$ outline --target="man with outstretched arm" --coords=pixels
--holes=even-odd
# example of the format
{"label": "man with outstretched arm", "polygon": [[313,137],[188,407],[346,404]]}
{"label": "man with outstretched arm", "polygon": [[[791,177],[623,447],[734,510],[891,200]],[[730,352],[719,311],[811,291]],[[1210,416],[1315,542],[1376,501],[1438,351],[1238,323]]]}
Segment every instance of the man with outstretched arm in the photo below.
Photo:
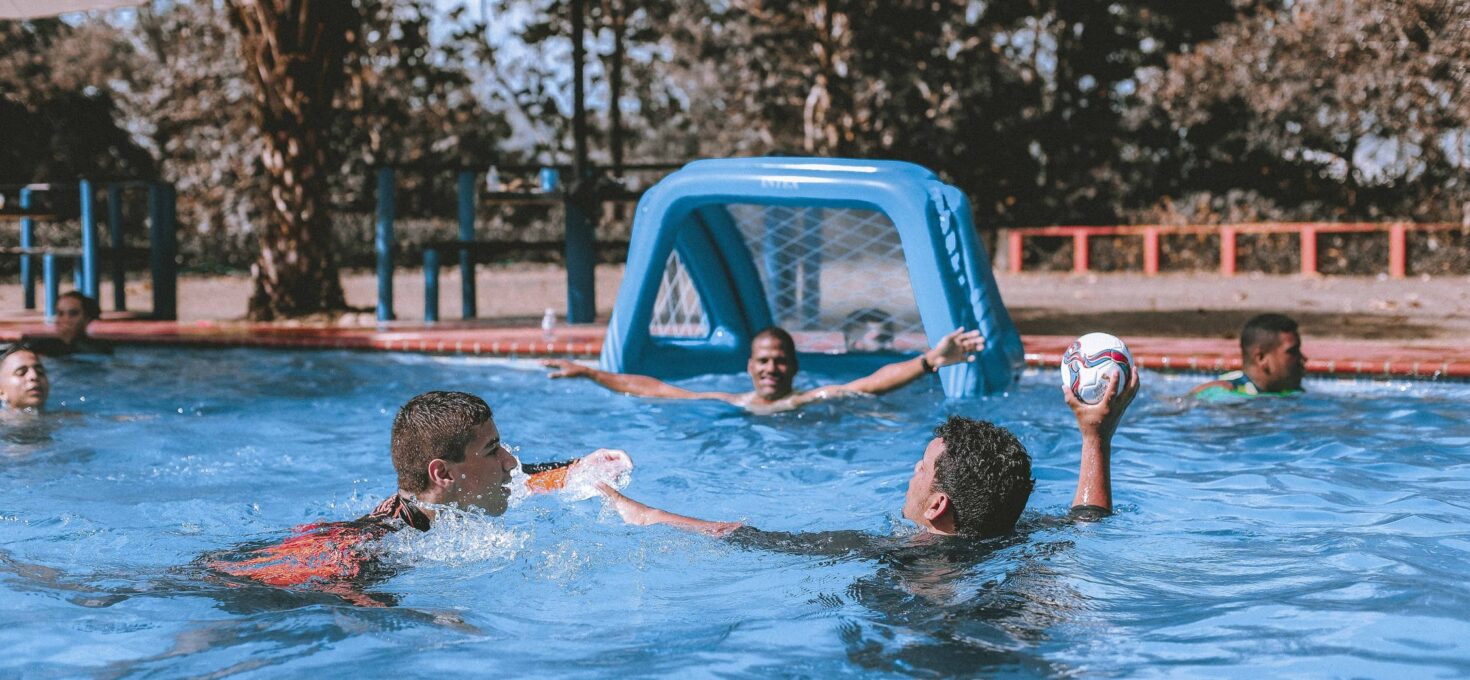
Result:
{"label": "man with outstretched arm", "polygon": [[556,369],[549,378],[587,378],[610,390],[637,396],[673,399],[719,400],[757,412],[770,412],[793,409],[818,400],[854,394],[876,395],[894,390],[944,366],[970,360],[970,355],[983,349],[985,341],[978,330],[957,329],[945,336],[932,348],[915,358],[886,365],[870,375],[845,384],[823,386],[805,391],[796,390],[793,384],[799,368],[794,340],[784,329],[772,327],[761,331],[753,338],[747,369],[754,389],[748,393],[697,392],[679,388],[649,376],[605,372],[565,360],[547,360],[543,365]]}
{"label": "man with outstretched arm", "polygon": [[[1008,430],[987,422],[952,416],[935,430],[911,476],[901,514],[922,529],[925,537],[954,535],[966,538],[987,538],[1011,533],[1032,489],[1029,453]],[[1082,435],[1081,465],[1070,516],[1090,521],[1111,514],[1113,508],[1110,476],[1111,440],[1121,419],[1139,389],[1138,372],[1130,371],[1129,384],[1120,386],[1118,374],[1111,375],[1105,397],[1097,404],[1084,404],[1069,390],[1062,390]],[[600,489],[627,523],[637,525],[664,524],[691,531],[736,539],[763,546],[772,544],[749,534],[765,534],[740,523],[709,521],[664,511],[628,498],[608,485],[601,485]],[[792,548],[788,540],[781,549]]]}
{"label": "man with outstretched arm", "polygon": [[513,472],[517,470],[533,476],[525,483],[531,492],[550,490],[557,484],[537,486],[536,478],[609,462],[631,467],[626,452],[600,449],[584,457],[565,462],[522,464],[504,444],[488,404],[478,396],[461,392],[435,391],[417,395],[402,407],[395,418],[391,435],[391,460],[397,476],[397,491],[366,515],[353,521],[321,522],[294,528],[293,535],[280,542],[246,548],[206,559],[207,566],[219,572],[273,586],[310,586],[364,605],[384,603],[364,594],[361,588],[382,574],[372,552],[364,549],[365,544],[404,529],[430,532],[440,506],[475,507],[497,517],[506,511],[512,491]]}

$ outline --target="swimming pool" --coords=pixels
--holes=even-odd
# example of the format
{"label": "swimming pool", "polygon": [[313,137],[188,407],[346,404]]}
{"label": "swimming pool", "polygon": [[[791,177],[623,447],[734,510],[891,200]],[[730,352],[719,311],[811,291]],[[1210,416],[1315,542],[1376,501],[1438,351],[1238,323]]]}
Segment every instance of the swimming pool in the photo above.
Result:
{"label": "swimming pool", "polygon": [[[0,675],[376,675],[742,675],[967,674],[1030,676],[1464,675],[1470,672],[1470,422],[1466,384],[1310,382],[1303,398],[1190,407],[1176,400],[1198,377],[1150,375],[1115,439],[1113,473],[1118,515],[1096,524],[1056,525],[1043,519],[1066,512],[1075,481],[1078,439],[1050,370],[1027,375],[1011,395],[943,402],[937,383],[772,417],[753,417],[722,405],[640,400],[608,394],[588,382],[548,381],[529,363],[364,353],[122,349],[112,361],[51,361],[53,413],[34,426],[5,426],[0,437],[0,610]],[[605,446],[628,449],[637,464],[628,494],[675,511],[791,532],[852,528],[883,535],[906,530],[897,515],[909,473],[931,428],[949,412],[991,418],[1014,429],[1033,453],[1037,484],[1020,534],[962,555],[914,550],[818,558],[752,550],[662,527],[626,527],[595,502],[533,497],[496,520],[467,514],[421,535],[397,534],[383,548],[404,571],[373,588],[397,607],[353,607],[330,595],[235,587],[207,577],[196,558],[239,543],[282,537],[293,524],[359,516],[394,488],[387,446],[392,415],[411,395],[430,389],[461,389],[487,397],[504,437],[531,461],[567,457]],[[744,390],[743,376],[692,380],[701,387]]]}

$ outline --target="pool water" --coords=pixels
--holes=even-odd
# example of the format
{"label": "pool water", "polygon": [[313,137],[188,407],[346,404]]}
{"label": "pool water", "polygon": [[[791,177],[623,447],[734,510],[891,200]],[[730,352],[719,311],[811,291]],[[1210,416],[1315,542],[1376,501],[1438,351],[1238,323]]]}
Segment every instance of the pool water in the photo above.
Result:
{"label": "pool water", "polygon": [[[643,400],[608,394],[587,381],[548,381],[533,363],[363,353],[123,349],[113,360],[51,360],[53,413],[32,424],[0,424],[0,632],[0,676],[429,675],[709,675],[1462,676],[1470,673],[1470,385],[1310,381],[1301,397],[1194,406],[1178,399],[1199,377],[1149,374],[1115,441],[1113,476],[1117,515],[1095,524],[1060,523],[1075,485],[1079,439],[1051,370],[1026,375],[1010,395],[945,402],[936,382],[777,416],[755,417],[719,404]],[[387,443],[393,414],[408,397],[432,389],[465,389],[488,399],[502,434],[528,462],[564,458],[602,447],[626,448],[636,463],[628,495],[677,512],[792,532],[856,529],[887,539],[891,549],[816,556],[752,549],[663,527],[627,527],[597,501],[534,496],[499,518],[457,513],[426,534],[400,532],[378,546],[398,573],[370,588],[393,607],[358,607],[326,593],[244,586],[210,576],[199,556],[247,543],[279,539],[295,524],[358,517],[395,489]],[[1033,453],[1036,488],[1018,535],[970,546],[905,547],[899,510],[909,475],[933,427],[949,413],[988,418],[1012,428]],[[744,376],[718,376],[683,384],[743,391]]]}

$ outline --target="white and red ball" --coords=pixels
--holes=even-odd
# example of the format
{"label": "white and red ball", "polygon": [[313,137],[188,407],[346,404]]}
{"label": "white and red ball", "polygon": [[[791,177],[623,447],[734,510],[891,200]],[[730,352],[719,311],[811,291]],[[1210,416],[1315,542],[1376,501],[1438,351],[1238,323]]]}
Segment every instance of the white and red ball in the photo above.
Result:
{"label": "white and red ball", "polygon": [[1082,336],[1072,343],[1063,354],[1060,367],[1063,389],[1070,390],[1083,402],[1089,404],[1099,403],[1105,395],[1110,374],[1119,374],[1118,387],[1120,391],[1126,386],[1135,367],[1133,357],[1125,344],[1118,338],[1107,333],[1093,332]]}

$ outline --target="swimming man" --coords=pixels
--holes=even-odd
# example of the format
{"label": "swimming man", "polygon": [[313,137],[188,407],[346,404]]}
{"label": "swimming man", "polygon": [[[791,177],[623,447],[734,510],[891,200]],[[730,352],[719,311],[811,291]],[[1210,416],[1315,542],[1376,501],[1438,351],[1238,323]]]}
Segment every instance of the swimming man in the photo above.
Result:
{"label": "swimming man", "polygon": [[391,459],[398,478],[398,490],[363,517],[351,522],[325,522],[295,528],[295,534],[280,543],[252,548],[241,554],[208,561],[212,569],[275,586],[312,586],[362,604],[383,604],[362,594],[358,587],[378,576],[378,564],[362,549],[365,543],[406,528],[429,532],[436,516],[435,506],[477,507],[496,517],[505,512],[511,492],[512,473],[518,466],[528,474],[577,465],[600,458],[627,456],[621,451],[600,450],[584,458],[567,462],[522,465],[503,443],[489,406],[478,396],[461,392],[434,391],[415,396],[398,411],[391,434]]}
{"label": "swimming man", "polygon": [[1240,339],[1242,369],[1220,375],[1217,379],[1195,387],[1189,395],[1207,398],[1222,395],[1238,395],[1248,397],[1300,393],[1307,360],[1301,349],[1301,339],[1296,321],[1283,315],[1269,313],[1259,315],[1249,320],[1242,329]]}
{"label": "swimming man", "polygon": [[915,358],[890,364],[863,378],[844,384],[823,386],[805,391],[794,390],[793,384],[798,371],[798,363],[794,340],[785,330],[773,327],[760,331],[752,341],[747,370],[753,385],[753,391],[739,394],[724,392],[696,392],[673,386],[649,376],[605,372],[565,360],[548,360],[542,365],[556,369],[549,378],[587,378],[610,390],[637,396],[676,399],[719,400],[757,412],[770,412],[794,409],[815,401],[854,394],[878,395],[896,389],[944,366],[967,360],[970,354],[984,349],[985,341],[978,330],[966,331],[958,329],[943,337],[936,346]]}
{"label": "swimming man", "polygon": [[[1023,445],[1006,429],[987,422],[952,416],[935,430],[909,480],[901,514],[920,528],[924,537],[955,536],[966,538],[986,538],[1011,534],[1035,484],[1030,475],[1030,457]],[[1084,404],[1069,390],[1063,390],[1082,435],[1081,467],[1070,515],[1080,519],[1097,519],[1112,513],[1110,472],[1111,442],[1121,418],[1138,391],[1139,379],[1136,371],[1130,373],[1128,385],[1119,385],[1117,374],[1111,376],[1104,399],[1097,404]],[[771,535],[735,522],[715,522],[670,513],[633,500],[604,484],[600,488],[626,522],[635,525],[663,524],[764,547],[781,546],[791,550],[791,541],[766,540]],[[831,538],[814,533],[806,543],[831,542]]]}
{"label": "swimming man", "polygon": [[22,341],[13,344],[0,355],[0,405],[7,410],[18,410],[37,412],[43,410],[49,394],[50,384],[44,367],[38,354],[28,342]]}

